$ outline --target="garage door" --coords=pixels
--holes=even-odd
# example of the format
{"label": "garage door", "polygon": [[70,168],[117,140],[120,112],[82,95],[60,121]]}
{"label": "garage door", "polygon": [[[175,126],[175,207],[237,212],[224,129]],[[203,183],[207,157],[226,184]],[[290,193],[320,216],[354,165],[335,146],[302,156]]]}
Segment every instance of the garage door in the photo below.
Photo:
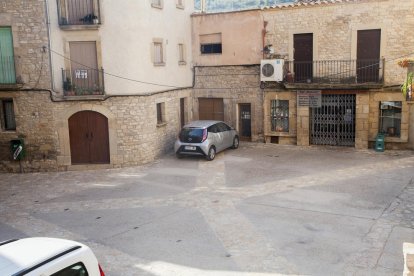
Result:
{"label": "garage door", "polygon": [[199,119],[202,120],[217,120],[224,121],[224,108],[223,99],[221,98],[199,98]]}

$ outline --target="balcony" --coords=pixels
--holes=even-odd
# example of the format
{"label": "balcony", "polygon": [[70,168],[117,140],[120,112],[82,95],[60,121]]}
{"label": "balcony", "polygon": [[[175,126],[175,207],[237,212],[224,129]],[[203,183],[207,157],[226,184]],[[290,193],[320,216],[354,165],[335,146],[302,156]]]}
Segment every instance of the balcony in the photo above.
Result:
{"label": "balcony", "polygon": [[23,85],[21,82],[20,78],[16,77],[16,66],[17,62],[16,57],[12,56],[4,56],[0,55],[0,90],[15,90],[19,89],[23,87]]}
{"label": "balcony", "polygon": [[77,68],[70,70],[66,70],[62,69],[63,93],[65,97],[70,97],[85,96],[89,98],[94,97],[99,98],[104,95],[104,70]]}
{"label": "balcony", "polygon": [[285,87],[292,89],[361,89],[380,88],[383,86],[384,66],[384,59],[377,60],[329,60],[321,61],[299,62],[289,61],[285,63],[286,80]]}
{"label": "balcony", "polygon": [[58,22],[61,29],[67,30],[90,29],[98,29],[101,23],[100,10],[100,0],[57,0],[58,16]]}

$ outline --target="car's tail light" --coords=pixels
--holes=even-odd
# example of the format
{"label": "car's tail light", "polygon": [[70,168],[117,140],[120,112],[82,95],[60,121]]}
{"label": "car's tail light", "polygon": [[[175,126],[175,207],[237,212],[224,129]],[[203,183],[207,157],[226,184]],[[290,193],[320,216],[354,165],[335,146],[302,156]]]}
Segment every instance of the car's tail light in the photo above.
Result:
{"label": "car's tail light", "polygon": [[207,132],[208,134],[207,129],[203,129],[203,134],[202,141],[200,142],[204,142],[207,138]]}
{"label": "car's tail light", "polygon": [[98,264],[100,275],[101,276],[105,276],[105,274],[102,269],[100,265]]}

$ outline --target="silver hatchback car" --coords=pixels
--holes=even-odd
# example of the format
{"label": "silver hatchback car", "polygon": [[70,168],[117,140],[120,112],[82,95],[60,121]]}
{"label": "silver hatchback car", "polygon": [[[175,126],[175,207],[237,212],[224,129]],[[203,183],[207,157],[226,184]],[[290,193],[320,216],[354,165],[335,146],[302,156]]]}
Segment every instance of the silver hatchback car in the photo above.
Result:
{"label": "silver hatchback car", "polygon": [[200,120],[189,123],[182,128],[178,138],[174,145],[174,149],[177,157],[180,158],[184,155],[203,155],[210,161],[214,159],[216,154],[217,153],[230,147],[234,149],[238,148],[239,144],[239,137],[236,130],[225,123],[221,121]]}

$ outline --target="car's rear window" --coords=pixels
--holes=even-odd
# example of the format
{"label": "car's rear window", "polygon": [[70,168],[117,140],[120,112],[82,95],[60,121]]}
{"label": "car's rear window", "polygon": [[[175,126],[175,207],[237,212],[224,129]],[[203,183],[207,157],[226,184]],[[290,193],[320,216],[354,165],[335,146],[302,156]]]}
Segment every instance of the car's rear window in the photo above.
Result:
{"label": "car's rear window", "polygon": [[183,128],[180,133],[179,137],[180,141],[185,142],[195,143],[199,143],[202,141],[203,137],[203,129],[199,128]]}

